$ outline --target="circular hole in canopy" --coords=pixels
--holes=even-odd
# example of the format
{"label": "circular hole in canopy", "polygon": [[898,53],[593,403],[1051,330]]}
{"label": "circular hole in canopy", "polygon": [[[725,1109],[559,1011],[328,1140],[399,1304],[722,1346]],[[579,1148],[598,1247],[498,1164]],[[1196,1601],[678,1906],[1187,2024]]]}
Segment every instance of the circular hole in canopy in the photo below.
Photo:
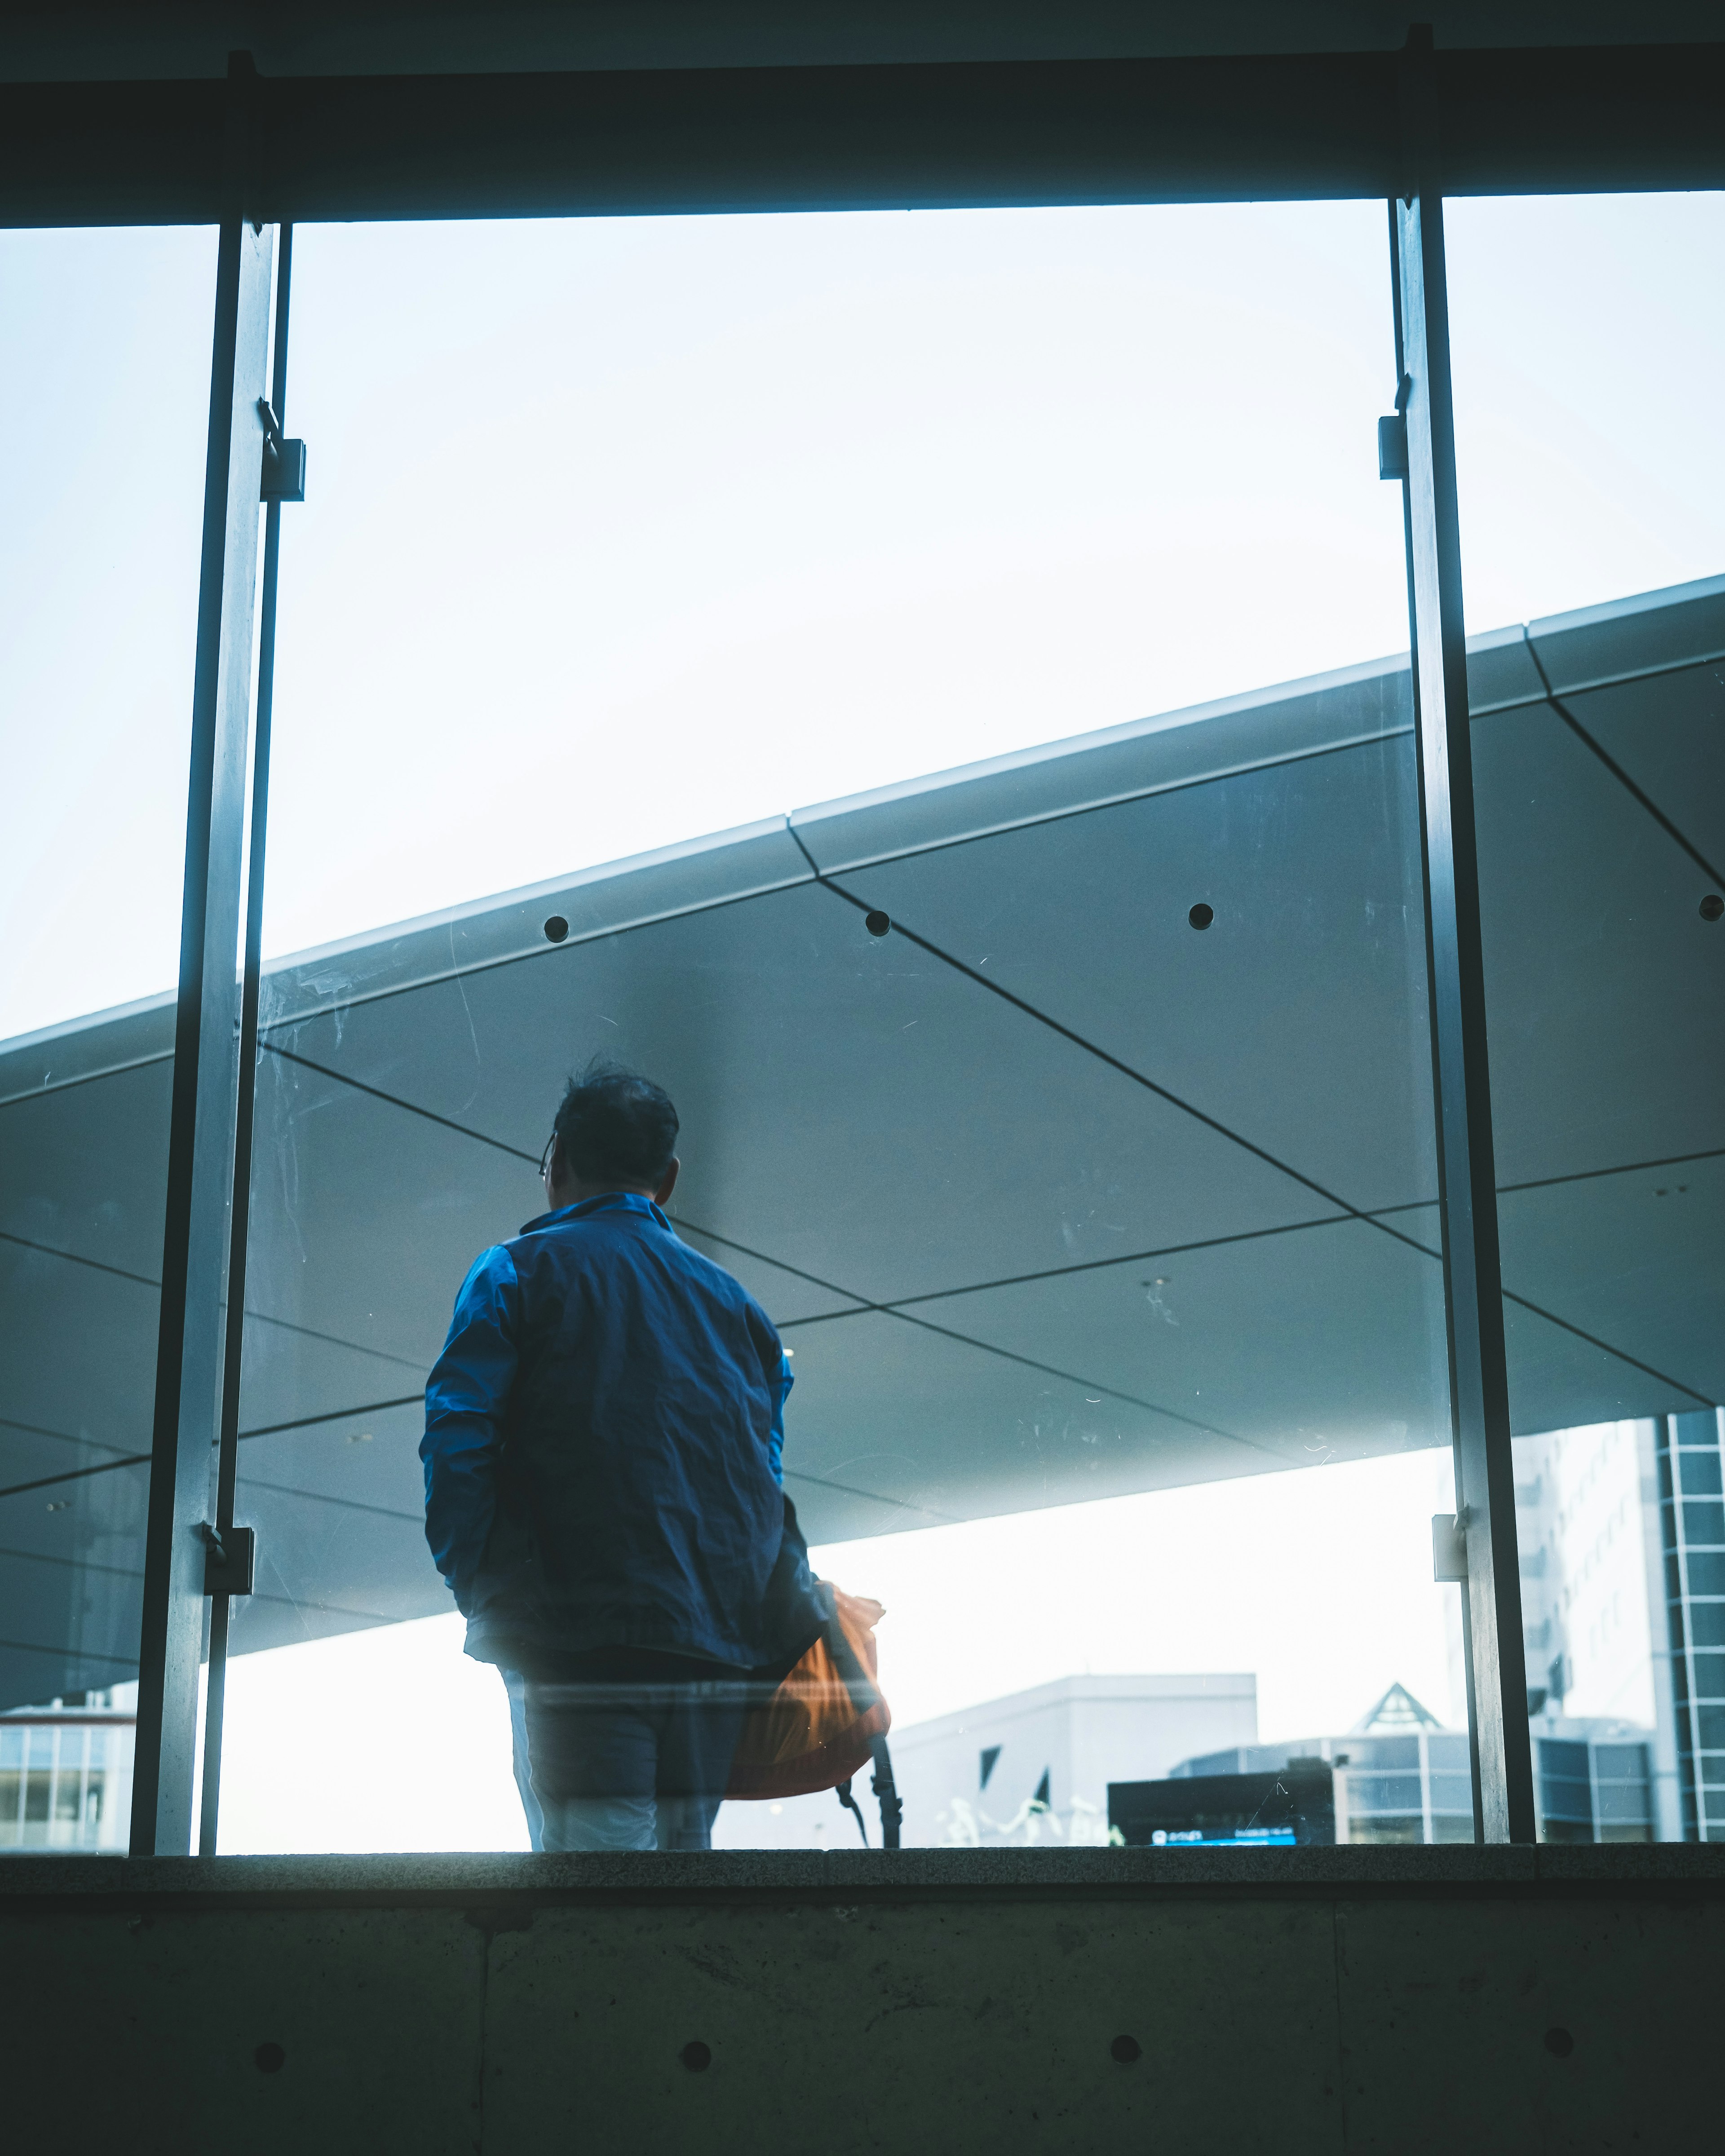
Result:
{"label": "circular hole in canopy", "polygon": [[696,2040],[685,2045],[680,2053],[680,2061],[685,2069],[691,2072],[703,2071],[711,2065],[712,2051],[706,2043]]}
{"label": "circular hole in canopy", "polygon": [[1725,898],[1716,893],[1709,893],[1700,902],[1699,911],[1702,918],[1711,922],[1718,921],[1725,913]]}
{"label": "circular hole in canopy", "polygon": [[544,921],[543,932],[547,941],[552,943],[561,943],[569,933],[569,924],[565,917],[554,914]]}
{"label": "circular hole in canopy", "polygon": [[1194,930],[1205,931],[1213,922],[1214,916],[1213,907],[1205,903],[1200,902],[1192,906],[1189,912],[1189,921]]}
{"label": "circular hole in canopy", "polygon": [[871,937],[882,939],[889,933],[891,927],[890,916],[884,911],[873,910],[865,915],[865,927]]}

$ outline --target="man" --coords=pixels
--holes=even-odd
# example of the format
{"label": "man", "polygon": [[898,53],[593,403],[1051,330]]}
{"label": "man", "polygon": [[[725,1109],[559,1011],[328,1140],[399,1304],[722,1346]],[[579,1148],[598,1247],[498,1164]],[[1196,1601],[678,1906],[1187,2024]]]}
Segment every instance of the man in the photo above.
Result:
{"label": "man", "polygon": [[468,1624],[467,1653],[521,1674],[532,1784],[547,1850],[706,1849],[748,1702],[750,1671],[783,1659],[787,1642],[768,1594],[785,1537],[780,1458],[789,1368],[772,1322],[736,1280],[677,1238],[663,1211],[679,1177],[675,1109],[660,1086],[614,1065],[598,1065],[567,1086],[541,1168],[549,1209],[477,1260],[460,1290],[447,1342],[428,1383],[424,1460],[428,1542]]}

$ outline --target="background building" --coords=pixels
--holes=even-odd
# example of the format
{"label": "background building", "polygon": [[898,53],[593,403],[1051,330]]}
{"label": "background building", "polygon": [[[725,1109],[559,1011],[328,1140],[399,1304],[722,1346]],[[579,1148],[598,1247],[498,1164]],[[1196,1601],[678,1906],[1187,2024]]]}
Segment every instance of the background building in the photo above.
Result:
{"label": "background building", "polygon": [[1656,1839],[1671,1840],[1725,1837],[1725,1495],[1722,1495],[1721,1412],[1707,1411],[1571,1429],[1516,1440],[1517,1521],[1531,1718],[1543,1752],[1585,1731],[1630,1724],[1648,1750]]}
{"label": "background building", "polygon": [[[1161,1778],[1194,1745],[1250,1743],[1257,1732],[1256,1678],[1249,1673],[1215,1675],[1073,1676],[893,1732],[890,1742],[896,1782],[904,1801],[903,1840],[906,1846],[1103,1843],[1107,1836],[1108,1782]],[[780,1805],[728,1804],[721,1808],[714,1836],[715,1847],[855,1847],[857,1828],[829,1791]],[[872,1843],[878,1842],[878,1813],[861,1776],[856,1784]]]}
{"label": "background building", "polygon": [[70,1695],[39,1707],[18,1708],[0,1715],[0,1854],[123,1851],[127,1846],[136,1724],[136,1683],[99,1691]]}
{"label": "background building", "polygon": [[[1254,1774],[1274,1776],[1295,1762],[1327,1761],[1334,1774],[1335,1839],[1339,1843],[1412,1844],[1471,1841],[1475,1839],[1466,1732],[1447,1729],[1404,1687],[1397,1684],[1346,1734],[1245,1745],[1184,1759],[1171,1770],[1170,1779]],[[1541,1839],[1556,1843],[1654,1840],[1651,1732],[1623,1722],[1549,1717],[1536,1725],[1534,1764]]]}

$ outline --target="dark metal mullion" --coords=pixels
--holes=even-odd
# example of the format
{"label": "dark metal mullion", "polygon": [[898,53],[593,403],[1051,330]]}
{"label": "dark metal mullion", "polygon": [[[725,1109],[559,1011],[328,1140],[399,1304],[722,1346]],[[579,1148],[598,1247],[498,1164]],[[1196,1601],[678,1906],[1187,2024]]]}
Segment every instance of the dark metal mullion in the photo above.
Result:
{"label": "dark metal mullion", "polygon": [[234,1136],[236,982],[263,431],[257,405],[265,386],[272,234],[235,210],[219,226],[211,399],[196,649],[182,915],[140,1650],[140,1687],[131,1839],[133,1855],[183,1854],[190,1845],[200,1652],[205,1611],[203,1530],[220,1400],[223,1293]]}
{"label": "dark metal mullion", "polygon": [[[245,920],[222,1398],[218,1430],[215,1527],[223,1537],[234,1527],[258,1041],[262,917],[265,869],[281,501],[274,498],[267,503],[259,624]],[[218,1593],[211,1598],[198,1854],[211,1857],[217,1849],[230,1596]],[[279,426],[285,424],[293,228],[284,223],[278,235],[270,398]]]}
{"label": "dark metal mullion", "polygon": [[[1424,910],[1424,937],[1428,994],[1437,975],[1429,896],[1430,883],[1424,773],[1419,750],[1420,737],[1420,677],[1412,643],[1416,614],[1411,485],[1404,470],[1401,487],[1407,606],[1410,629],[1409,674],[1420,806],[1420,838],[1422,892],[1429,895]],[[1484,1821],[1471,1619],[1468,1593],[1464,1584],[1460,1600],[1472,1812],[1476,1841],[1484,1838]],[[1407,375],[1397,203],[1393,198],[1388,203],[1390,272],[1399,409]],[[1461,1466],[1453,1414],[1455,1385],[1453,1335],[1446,1322],[1446,1376],[1452,1410],[1453,1480],[1460,1512]],[[1446,1221],[1441,1198],[1442,1132],[1435,1133],[1440,1164],[1440,1250],[1447,1308],[1450,1276]],[[1428,1020],[1434,1111],[1442,1098],[1437,1029]]]}
{"label": "dark metal mullion", "polygon": [[1404,497],[1415,721],[1429,941],[1447,1338],[1458,1507],[1466,1527],[1470,1724],[1478,1839],[1488,1842],[1532,1843],[1536,1828],[1516,1529],[1477,871],[1441,201],[1435,182],[1436,127],[1429,37],[1404,56],[1403,120],[1413,191],[1391,203],[1408,448]]}

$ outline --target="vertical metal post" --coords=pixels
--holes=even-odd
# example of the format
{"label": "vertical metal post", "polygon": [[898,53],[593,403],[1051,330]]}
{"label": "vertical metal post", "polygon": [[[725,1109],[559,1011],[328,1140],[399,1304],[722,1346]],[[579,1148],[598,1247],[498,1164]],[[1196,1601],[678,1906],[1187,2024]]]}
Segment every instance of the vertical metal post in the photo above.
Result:
{"label": "vertical metal post", "polygon": [[1412,190],[1391,204],[1407,452],[1405,495],[1411,640],[1428,927],[1443,1257],[1458,1511],[1465,1524],[1468,1576],[1465,1592],[1476,1836],[1483,1841],[1532,1843],[1536,1838],[1502,1298],[1477,872],[1441,202],[1436,172],[1429,32],[1405,56],[1404,138]]}
{"label": "vertical metal post", "polygon": [[[225,1333],[218,1451],[215,1526],[223,1536],[234,1522],[239,1409],[243,1356],[263,905],[265,871],[281,501],[271,498],[266,507],[255,718],[253,733],[252,778]],[[207,1857],[217,1853],[230,1596],[218,1593],[212,1598],[198,1851]],[[278,423],[285,427],[293,228],[284,223],[277,241],[275,321],[270,397]]]}
{"label": "vertical metal post", "polygon": [[182,933],[140,1660],[140,1690],[131,1845],[133,1855],[186,1853],[190,1841],[206,1548],[203,1538],[221,1389],[222,1300],[234,1147],[236,968],[264,429],[258,407],[265,386],[273,234],[234,209],[220,225],[195,672]]}

